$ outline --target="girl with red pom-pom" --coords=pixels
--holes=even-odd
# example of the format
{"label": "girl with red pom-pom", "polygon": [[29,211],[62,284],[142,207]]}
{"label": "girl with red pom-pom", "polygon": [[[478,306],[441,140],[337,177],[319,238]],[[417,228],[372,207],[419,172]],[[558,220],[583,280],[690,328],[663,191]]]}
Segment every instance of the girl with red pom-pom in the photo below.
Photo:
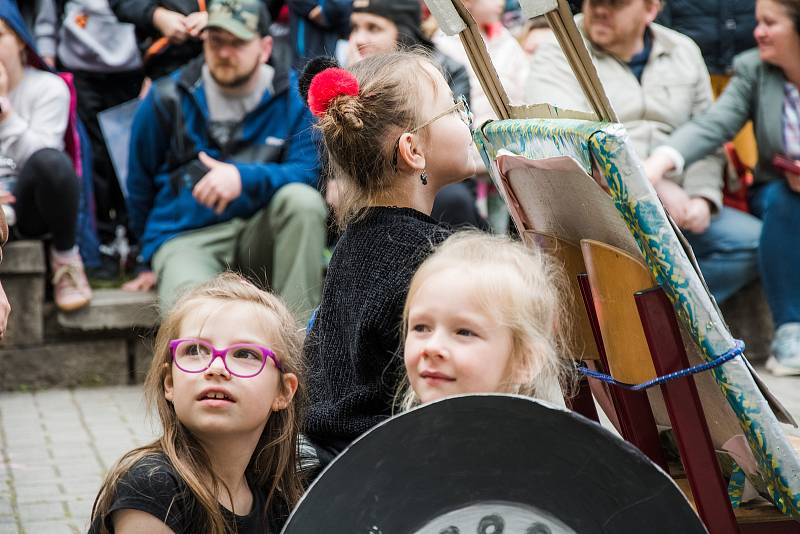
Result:
{"label": "girl with red pom-pom", "polygon": [[328,269],[321,304],[309,332],[305,352],[309,373],[310,404],[305,431],[313,445],[323,465],[361,434],[390,415],[393,395],[403,371],[400,355],[402,309],[410,280],[421,261],[450,233],[429,216],[437,192],[445,186],[471,177],[476,169],[471,155],[470,114],[463,100],[456,102],[439,68],[423,56],[402,52],[371,56],[353,65],[349,70],[329,68],[316,75],[309,85],[308,104],[318,119],[331,169],[341,189],[337,218],[344,232],[336,247]]}

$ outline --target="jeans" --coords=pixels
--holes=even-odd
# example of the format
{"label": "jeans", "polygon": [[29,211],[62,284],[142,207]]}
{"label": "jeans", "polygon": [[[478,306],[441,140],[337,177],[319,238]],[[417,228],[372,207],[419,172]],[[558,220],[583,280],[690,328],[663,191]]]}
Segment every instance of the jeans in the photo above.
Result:
{"label": "jeans", "polygon": [[757,259],[759,241],[762,231],[762,223],[753,216],[729,207],[723,207],[719,214],[712,218],[710,225],[704,233],[698,234],[686,231],[685,236],[692,247],[703,275],[712,294],[718,303],[722,303],[740,289],[758,276]]}
{"label": "jeans", "polygon": [[797,271],[800,267],[800,194],[791,191],[785,180],[776,180],[751,188],[749,192],[750,208],[753,214],[760,218],[763,222],[759,248],[759,266],[763,286],[776,328],[786,323],[800,322],[800,276]]}

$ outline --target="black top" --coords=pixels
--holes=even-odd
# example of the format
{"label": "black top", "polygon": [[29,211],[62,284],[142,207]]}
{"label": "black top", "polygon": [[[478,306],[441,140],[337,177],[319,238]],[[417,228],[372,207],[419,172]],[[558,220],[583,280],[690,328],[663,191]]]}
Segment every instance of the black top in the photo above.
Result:
{"label": "black top", "polygon": [[[112,512],[123,509],[131,509],[140,510],[150,514],[162,521],[177,534],[192,534],[202,531],[196,523],[200,505],[183,480],[177,473],[164,455],[159,454],[146,457],[138,462],[118,481],[116,495],[108,513],[104,520],[110,532],[114,532],[111,516]],[[251,485],[253,496],[253,504],[250,512],[246,516],[235,515],[220,504],[220,508],[228,527],[228,531],[240,534],[278,534],[289,514],[284,511],[264,515],[266,496],[264,489],[255,488]],[[99,521],[95,520],[89,530],[89,534],[97,534],[101,532]],[[235,522],[236,530],[232,529]]]}
{"label": "black top", "polygon": [[399,354],[402,312],[410,281],[418,266],[449,233],[426,214],[407,208],[377,207],[371,208],[348,226],[337,245],[330,263],[323,289],[321,304],[305,345],[310,401],[305,431],[312,443],[333,446],[338,452],[360,435],[390,415],[392,402],[403,366]]}

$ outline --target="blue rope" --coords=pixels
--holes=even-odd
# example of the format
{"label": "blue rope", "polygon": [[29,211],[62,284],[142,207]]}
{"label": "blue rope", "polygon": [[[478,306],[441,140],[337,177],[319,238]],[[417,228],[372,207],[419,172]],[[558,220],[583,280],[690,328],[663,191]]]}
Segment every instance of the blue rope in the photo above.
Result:
{"label": "blue rope", "polygon": [[584,375],[628,390],[635,391],[645,390],[672,380],[699,373],[719,366],[742,354],[745,346],[742,340],[735,340],[735,347],[715,359],[689,368],[674,372],[661,376],[640,384],[631,384],[619,381],[609,375],[583,367],[577,367],[578,371]]}

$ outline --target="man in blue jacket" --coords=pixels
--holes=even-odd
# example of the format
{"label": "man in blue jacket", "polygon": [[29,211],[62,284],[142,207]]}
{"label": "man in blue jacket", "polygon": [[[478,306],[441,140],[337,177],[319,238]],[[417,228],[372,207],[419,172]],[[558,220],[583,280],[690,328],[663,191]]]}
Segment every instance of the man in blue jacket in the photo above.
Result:
{"label": "man in blue jacket", "polygon": [[234,266],[266,282],[288,302],[301,320],[318,304],[321,282],[326,210],[322,197],[315,188],[319,174],[319,160],[312,116],[298,93],[296,76],[287,66],[267,65],[273,43],[268,33],[269,16],[258,0],[211,0],[202,56],[155,84],[137,111],[132,130],[128,183],[129,224],[141,243],[142,261],[151,263],[153,272],[141,275],[133,285],[145,290],[157,279],[162,314],[168,310],[181,288],[207,280],[226,268]]}

